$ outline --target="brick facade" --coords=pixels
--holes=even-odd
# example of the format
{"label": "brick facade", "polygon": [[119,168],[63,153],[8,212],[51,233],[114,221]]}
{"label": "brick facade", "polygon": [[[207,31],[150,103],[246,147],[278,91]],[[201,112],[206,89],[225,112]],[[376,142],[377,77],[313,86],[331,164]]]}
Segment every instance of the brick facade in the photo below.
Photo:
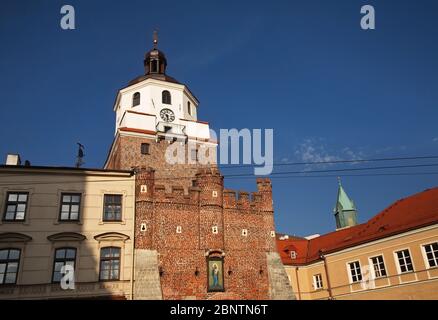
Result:
{"label": "brick facade", "polygon": [[[199,167],[203,167],[202,165],[189,163],[191,157],[189,148],[187,143],[178,141],[175,143],[182,143],[185,156],[184,164],[170,164],[166,162],[165,155],[166,151],[169,146],[169,141],[160,139],[155,136],[135,136],[119,134],[115,138],[114,143],[107,162],[106,169],[132,169],[139,166],[150,166],[156,170],[155,179],[169,191],[171,186],[182,186],[187,194],[189,187],[193,186],[193,182]],[[140,150],[143,143],[149,144],[149,154],[141,154]],[[207,151],[212,154],[212,158],[216,159],[215,155],[216,151],[215,147],[210,147]],[[203,142],[197,144],[198,148]]]}
{"label": "brick facade", "polygon": [[[269,179],[258,179],[256,193],[240,192],[224,189],[224,180],[216,165],[216,144],[209,141],[195,141],[198,151],[207,149],[214,159],[213,165],[191,164],[190,140],[168,141],[153,133],[125,132],[119,129],[115,138],[106,163],[106,169],[136,169],[135,249],[136,255],[143,258],[137,259],[135,270],[136,277],[134,283],[138,299],[150,299],[157,296],[158,289],[151,292],[139,287],[147,283],[161,290],[161,297],[165,299],[271,299],[290,297],[291,291],[276,248],[271,183]],[[209,291],[208,278],[212,271],[207,268],[209,259],[217,259],[222,266],[223,290]],[[172,143],[179,144],[185,151],[185,164],[169,164],[165,157],[166,151]],[[143,143],[149,143],[149,153],[143,155],[140,148]],[[157,258],[154,264],[144,259],[155,254]]]}
{"label": "brick facade", "polygon": [[[259,179],[257,183],[258,191],[253,193],[251,199],[248,193],[241,192],[236,199],[236,192],[224,189],[223,178],[217,169],[200,169],[196,177],[197,187],[191,187],[186,195],[180,186],[175,186],[170,193],[166,192],[164,186],[155,183],[154,170],[150,168],[140,168],[137,173],[136,186],[136,216],[135,249],[157,250],[159,257],[159,266],[163,299],[182,299],[186,298],[207,299],[211,298],[216,299],[224,298],[231,299],[269,299],[269,284],[266,254],[275,250],[271,185],[269,179]],[[207,292],[207,259],[210,255],[223,257],[224,265],[224,292]],[[213,227],[217,227],[217,233],[213,233]],[[176,232],[178,227],[181,227],[180,233]],[[247,234],[243,235],[242,230],[246,230]]]}

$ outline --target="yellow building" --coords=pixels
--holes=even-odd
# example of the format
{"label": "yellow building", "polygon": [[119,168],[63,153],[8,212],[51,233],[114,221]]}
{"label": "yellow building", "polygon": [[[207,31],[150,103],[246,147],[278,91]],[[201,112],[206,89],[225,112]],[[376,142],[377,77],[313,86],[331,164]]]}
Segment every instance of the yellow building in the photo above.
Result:
{"label": "yellow building", "polygon": [[284,264],[296,298],[300,300],[331,299],[438,299],[438,188],[427,190],[396,202],[365,223],[355,225],[356,208],[340,185],[335,213],[338,228],[335,232],[303,238],[280,235],[277,240],[277,246]]}
{"label": "yellow building", "polygon": [[[131,171],[91,170],[71,168],[46,167],[0,166],[0,208],[2,216],[0,223],[0,299],[24,299],[108,297],[130,298],[132,293],[132,265],[135,195],[135,178]],[[71,266],[74,271],[74,282],[74,290],[70,287],[61,287],[62,270],[63,266]]]}

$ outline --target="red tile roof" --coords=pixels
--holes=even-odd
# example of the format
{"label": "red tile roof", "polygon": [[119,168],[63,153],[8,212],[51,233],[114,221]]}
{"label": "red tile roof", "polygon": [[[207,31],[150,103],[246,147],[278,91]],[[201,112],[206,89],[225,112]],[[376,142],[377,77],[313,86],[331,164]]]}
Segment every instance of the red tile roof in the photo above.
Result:
{"label": "red tile roof", "polygon": [[[434,224],[438,223],[438,188],[433,188],[397,201],[365,223],[348,228],[329,233],[310,240],[294,237],[284,240],[277,239],[277,247],[284,264],[291,265],[298,265],[307,264],[319,260],[320,252],[325,253],[330,253],[365,243]],[[297,254],[297,259],[291,259],[290,252],[294,250]]]}

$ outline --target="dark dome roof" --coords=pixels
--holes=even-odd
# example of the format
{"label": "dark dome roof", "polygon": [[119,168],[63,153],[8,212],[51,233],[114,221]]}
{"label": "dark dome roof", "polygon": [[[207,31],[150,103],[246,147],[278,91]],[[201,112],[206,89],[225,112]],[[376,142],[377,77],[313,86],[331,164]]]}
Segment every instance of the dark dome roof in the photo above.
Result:
{"label": "dark dome roof", "polygon": [[145,61],[149,61],[151,58],[153,59],[157,58],[167,63],[167,60],[164,53],[161,51],[155,48],[145,54]]}
{"label": "dark dome roof", "polygon": [[140,82],[147,79],[153,79],[165,81],[178,84],[182,84],[174,78],[164,74],[145,74],[147,75],[142,75],[135,78],[129,82],[129,85],[132,85]]}

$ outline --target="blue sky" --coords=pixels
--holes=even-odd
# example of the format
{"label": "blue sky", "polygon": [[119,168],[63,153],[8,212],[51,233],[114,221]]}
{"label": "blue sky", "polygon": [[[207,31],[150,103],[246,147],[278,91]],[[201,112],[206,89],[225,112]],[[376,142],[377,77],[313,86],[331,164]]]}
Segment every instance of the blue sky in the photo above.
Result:
{"label": "blue sky", "polygon": [[[349,0],[331,1],[73,1],[2,1],[0,16],[0,113],[1,157],[16,151],[35,165],[74,165],[77,140],[86,146],[86,167],[102,167],[113,137],[114,121],[112,106],[117,90],[143,72],[142,61],[144,52],[150,49],[152,29],[159,28],[159,47],[167,54],[169,74],[187,84],[200,100],[199,119],[209,121],[213,128],[274,128],[274,161],[282,162],[434,155],[438,155],[438,85],[437,2],[432,0],[364,1]],[[337,191],[337,177],[283,178],[273,180],[276,222],[279,231],[300,235],[330,232],[336,227],[332,213]],[[360,222],[364,222],[397,199],[438,185],[438,175],[380,176],[343,177],[343,185],[358,206]],[[376,11],[376,31],[363,31],[360,27],[360,7],[365,4],[373,4]],[[76,10],[76,30],[64,31],[59,26],[62,4],[72,4]],[[230,179],[226,183],[229,188],[255,190],[254,179]],[[315,167],[282,167],[275,170],[337,169],[348,165]],[[430,168],[384,171],[396,173],[435,170]],[[435,161],[390,162],[383,165],[429,163]],[[243,170],[233,169],[222,173],[234,173]]]}

